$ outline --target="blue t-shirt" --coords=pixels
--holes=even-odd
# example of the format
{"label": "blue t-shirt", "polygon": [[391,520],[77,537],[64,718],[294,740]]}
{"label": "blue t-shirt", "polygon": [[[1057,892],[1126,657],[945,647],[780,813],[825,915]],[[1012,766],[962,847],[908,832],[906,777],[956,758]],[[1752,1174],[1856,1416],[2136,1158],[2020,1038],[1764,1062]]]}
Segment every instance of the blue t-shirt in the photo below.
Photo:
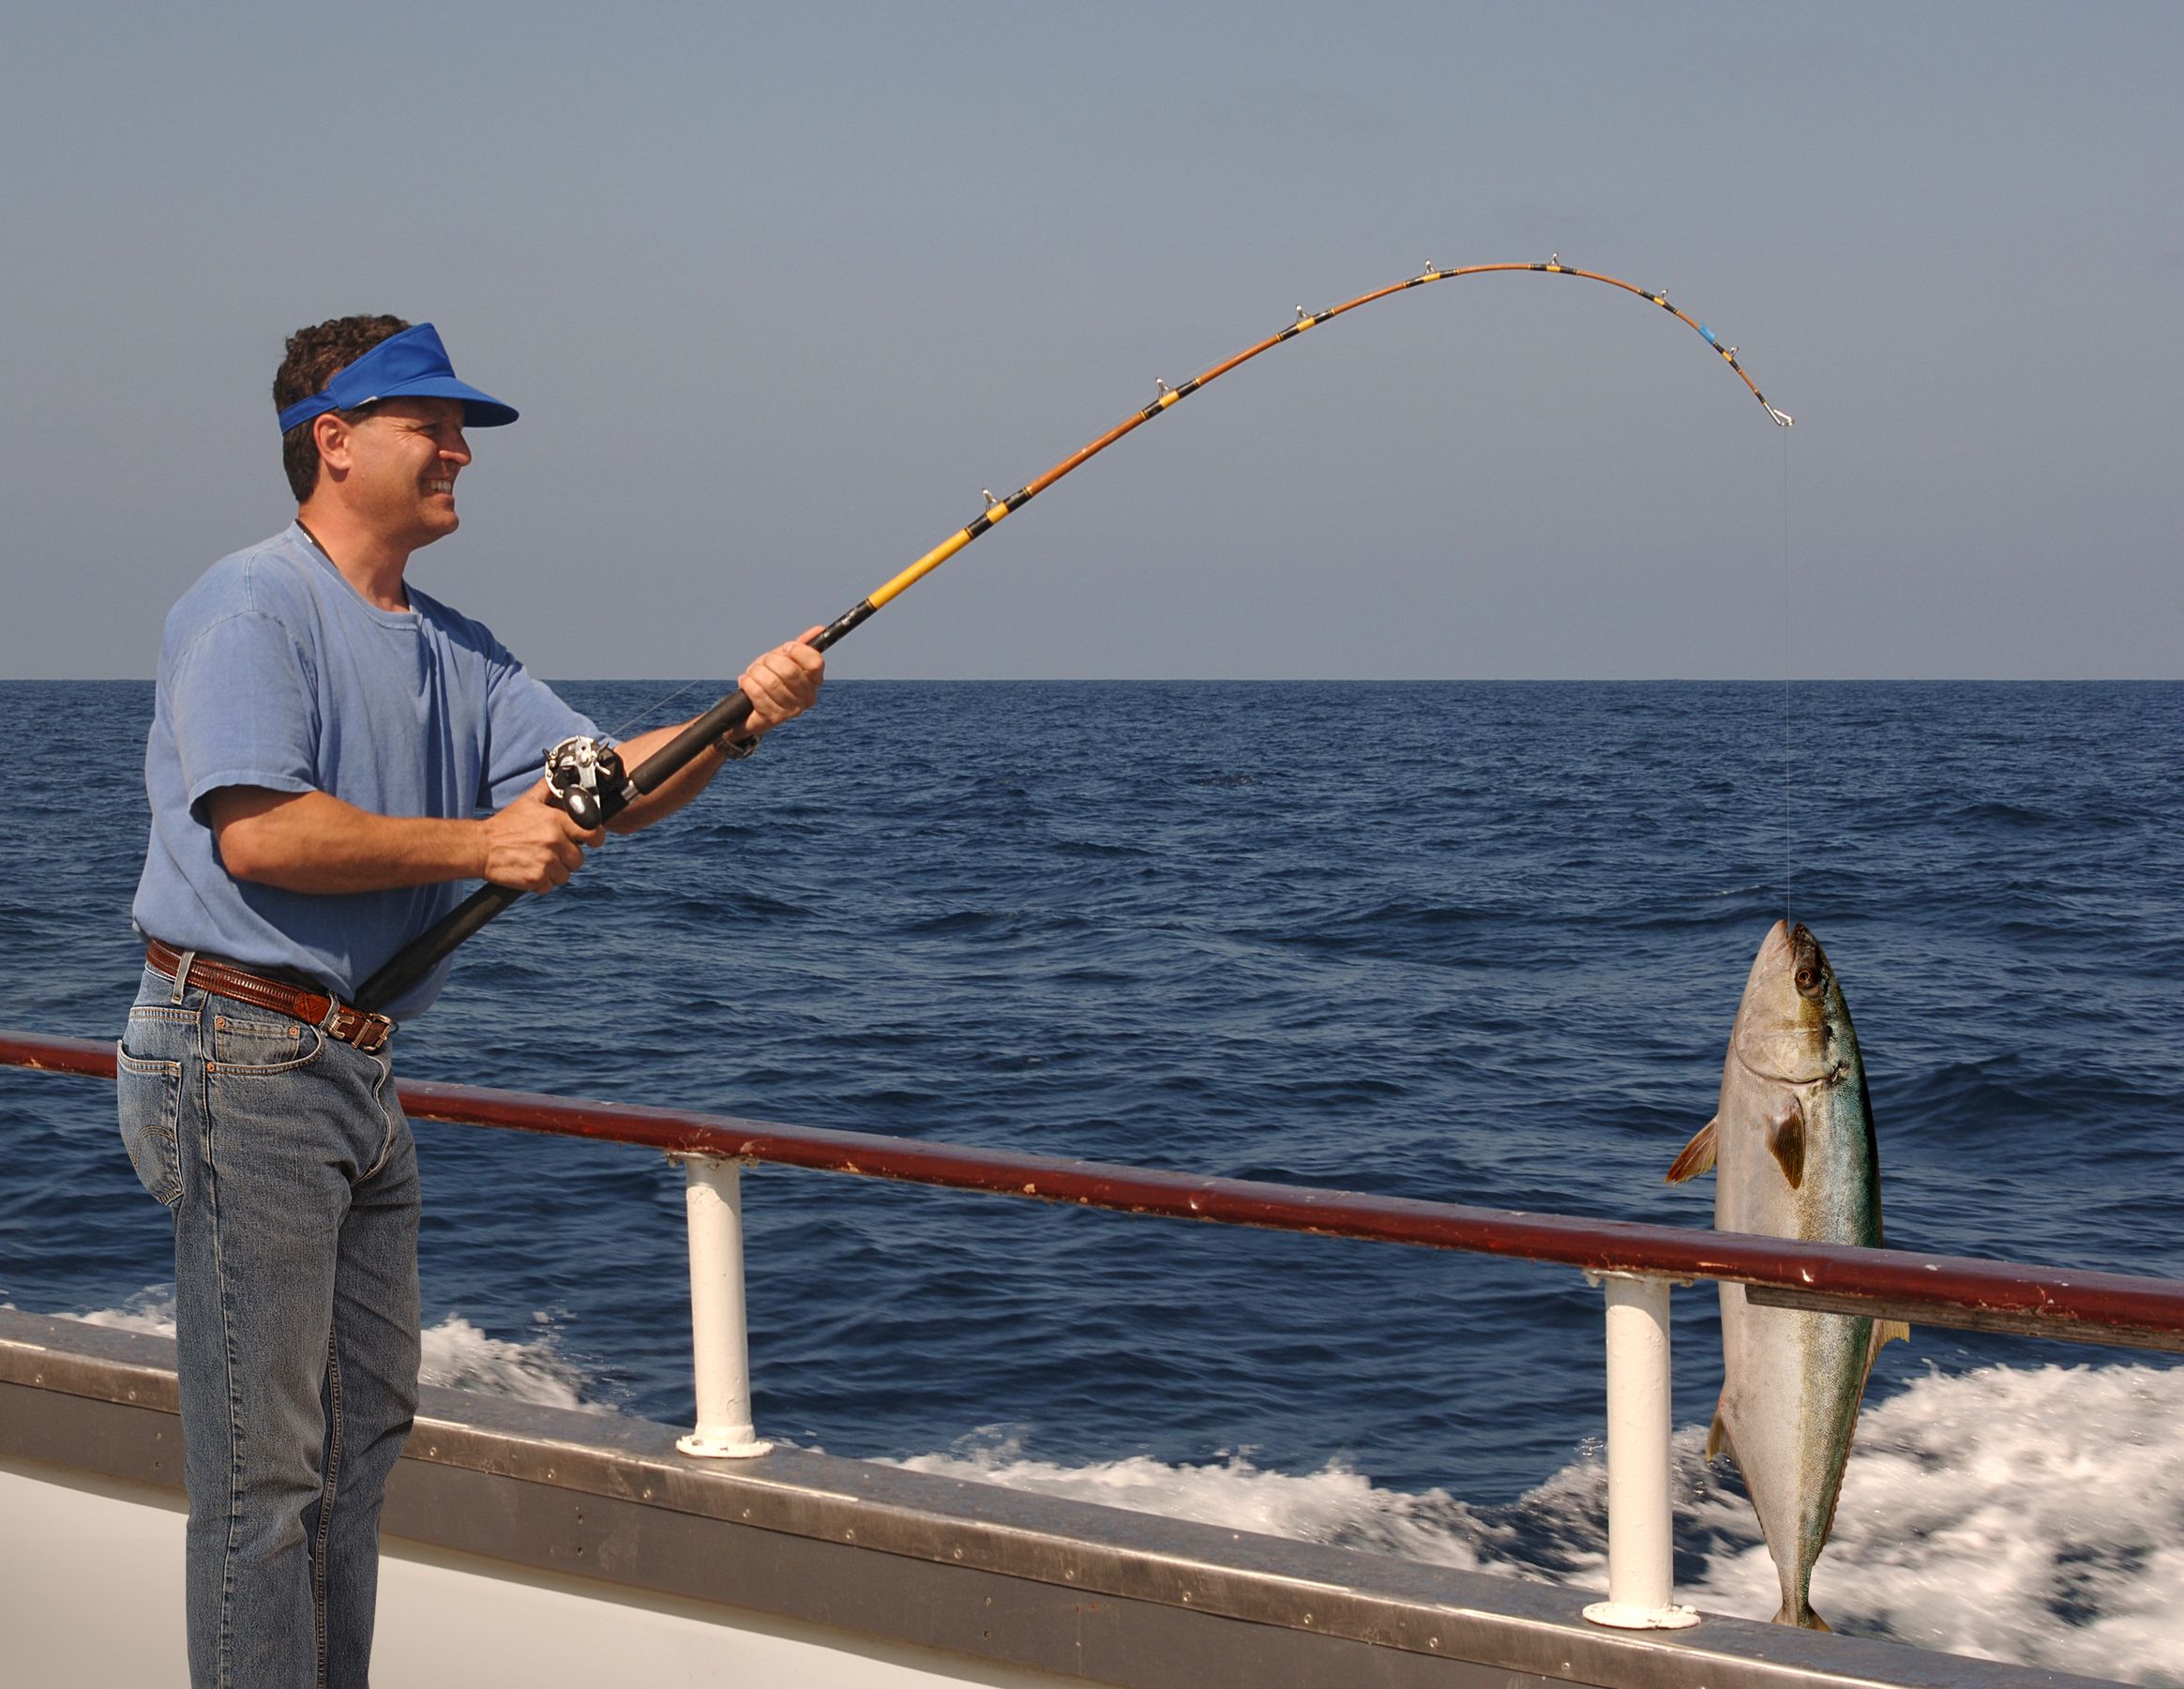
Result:
{"label": "blue t-shirt", "polygon": [[[346,999],[397,951],[457,904],[467,888],[459,882],[340,896],[296,893],[233,878],[222,868],[204,800],[220,787],[249,786],[283,792],[324,792],[363,810],[394,817],[476,818],[512,802],[540,777],[545,751],[563,738],[597,730],[527,671],[486,629],[409,585],[410,611],[379,611],[362,598],[296,524],[218,563],[177,601],[165,625],[146,759],[151,839],[132,913],[139,934],[261,969],[287,969],[314,979]],[[447,962],[387,1008],[399,1019],[422,1012],[440,992]]]}

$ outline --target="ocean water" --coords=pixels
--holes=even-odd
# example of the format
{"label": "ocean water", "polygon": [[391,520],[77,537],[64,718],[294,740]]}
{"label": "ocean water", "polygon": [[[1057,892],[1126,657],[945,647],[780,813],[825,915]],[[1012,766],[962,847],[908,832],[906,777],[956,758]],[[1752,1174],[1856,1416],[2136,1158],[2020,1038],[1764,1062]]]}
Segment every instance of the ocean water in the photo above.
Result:
{"label": "ocean water", "polygon": [[[1786,904],[1828,947],[1858,1025],[1872,1084],[1890,1241],[1910,1248],[2184,1275],[2184,1052],[2175,960],[2184,953],[2184,685],[833,684],[821,706],[660,829],[611,844],[565,892],[520,905],[467,947],[444,1003],[401,1034],[405,1074],[1495,1206],[1707,1225],[1711,1184],[1664,1187],[1661,1172],[1712,1108],[1725,1037],[1753,951]],[[1603,1582],[1601,1301],[1574,1272],[1421,1250],[1191,1226],[763,1168],[745,1175],[757,1417],[765,1434],[808,1445],[1438,1561]],[[2184,1376],[2159,1357],[1920,1329],[1880,1360],[1815,1602],[1838,1629],[2154,1683],[2184,1684]],[[420,1123],[428,1370],[444,1380],[678,1422],[691,1413],[679,1174],[643,1151]],[[140,768],[148,685],[0,684],[0,724],[19,749],[11,871],[0,878],[0,1026],[96,1036],[117,1032],[141,963],[126,921],[144,834]],[[165,1220],[129,1175],[103,1085],[0,1070],[0,1303],[161,1325],[172,1274]],[[1676,1297],[1679,1593],[1716,1609],[1770,1615],[1773,1578],[1733,1471],[1698,1456],[1721,1369],[1713,1297]],[[639,713],[671,682],[568,686],[609,726]]]}

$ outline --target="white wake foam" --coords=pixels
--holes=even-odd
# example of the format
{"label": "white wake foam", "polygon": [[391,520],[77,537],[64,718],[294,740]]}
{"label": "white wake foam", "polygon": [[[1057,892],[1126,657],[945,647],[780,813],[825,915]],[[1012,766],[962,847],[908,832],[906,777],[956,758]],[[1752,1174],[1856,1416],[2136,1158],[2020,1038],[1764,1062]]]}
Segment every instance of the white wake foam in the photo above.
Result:
{"label": "white wake foam", "polygon": [[1437,1489],[1421,1495],[1375,1488],[1367,1478],[1339,1460],[1314,1473],[1297,1475],[1260,1469],[1244,1454],[1225,1455],[1210,1464],[1172,1466],[1143,1456],[1070,1467],[1027,1456],[1020,1430],[990,1425],[961,1440],[953,1451],[880,1462],[908,1470],[977,1481],[1225,1527],[1390,1554],[1473,1570],[1492,1557],[1484,1551],[1492,1532],[1471,1507]]}
{"label": "white wake foam", "polygon": [[[1837,1630],[1984,1658],[2184,1689],[2184,1370],[2128,1365],[1980,1369],[1958,1377],[1930,1376],[1862,1415],[1832,1538],[1813,1579],[1813,1602]],[[1258,1531],[1599,1590],[1605,1585],[1605,1468],[1592,1450],[1509,1506],[1472,1506],[1438,1490],[1418,1494],[1381,1489],[1341,1461],[1303,1476],[1263,1470],[1241,1455],[1177,1468],[1141,1457],[1066,1468],[1028,1455],[1020,1434],[990,1426],[947,1452],[895,1462],[908,1468]],[[1710,1610],[1766,1620],[1777,1610],[1778,1583],[1755,1517],[1729,1470],[1703,1463],[1704,1428],[1692,1426],[1675,1436],[1677,1537],[1688,1575],[1677,1596]]]}
{"label": "white wake foam", "polygon": [[[2184,1370],[2131,1365],[1989,1367],[1955,1377],[1931,1376],[1863,1415],[1831,1545],[1815,1572],[1814,1601],[1839,1629],[1880,1632],[1928,1647],[2161,1685],[2184,1685]],[[1762,1549],[1710,1567],[1701,1598],[1727,1602],[1733,1590],[1773,1581]]]}
{"label": "white wake foam", "polygon": [[[478,1392],[546,1406],[610,1412],[612,1406],[586,1399],[587,1378],[583,1370],[561,1355],[550,1329],[533,1340],[520,1342],[491,1336],[458,1313],[450,1313],[435,1325],[421,1331],[420,1381],[426,1384]],[[86,1323],[172,1336],[175,1330],[173,1292],[172,1285],[152,1287],[132,1296],[120,1306],[74,1316]],[[544,1329],[549,1318],[542,1314],[533,1318]]]}
{"label": "white wake foam", "polygon": [[505,1396],[535,1404],[610,1413],[613,1406],[586,1398],[587,1377],[581,1368],[563,1357],[550,1332],[525,1343],[490,1337],[459,1314],[449,1313],[438,1325],[423,1331],[420,1379],[423,1383]]}

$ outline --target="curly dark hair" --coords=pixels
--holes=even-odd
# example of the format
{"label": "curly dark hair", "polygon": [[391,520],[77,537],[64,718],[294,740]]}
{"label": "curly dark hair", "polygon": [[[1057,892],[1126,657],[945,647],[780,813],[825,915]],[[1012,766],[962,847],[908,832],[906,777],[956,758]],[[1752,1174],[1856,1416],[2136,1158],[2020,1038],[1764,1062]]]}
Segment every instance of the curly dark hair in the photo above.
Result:
{"label": "curly dark hair", "polygon": [[[412,326],[407,321],[389,315],[357,315],[328,320],[296,331],[287,339],[284,357],[274,379],[273,395],[277,412],[321,392],[339,370],[382,341]],[[282,433],[282,458],[287,478],[299,505],[309,500],[318,480],[320,460],[309,420]]]}

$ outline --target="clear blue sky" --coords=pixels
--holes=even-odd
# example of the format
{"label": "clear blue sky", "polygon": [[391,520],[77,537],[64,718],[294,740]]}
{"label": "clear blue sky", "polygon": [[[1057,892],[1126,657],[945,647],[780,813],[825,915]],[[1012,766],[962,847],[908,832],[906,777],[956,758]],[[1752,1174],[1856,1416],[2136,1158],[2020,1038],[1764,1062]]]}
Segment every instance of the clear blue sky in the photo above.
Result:
{"label": "clear blue sky", "polygon": [[0,676],[148,675],[165,607],[205,565],[288,520],[268,388],[285,332],[329,314],[381,309],[439,324],[464,376],[524,408],[517,427],[476,436],[459,534],[413,563],[417,581],[484,619],[548,676],[728,674],[759,646],[837,613],[924,549],[1152,396],[1289,319],[1421,268],[1549,254],[1662,288],[1717,327],[1798,426],[1786,439],[1688,330],[1610,290],[1527,276],[1453,282],[1390,300],[1278,350],[1160,419],[977,544],[839,649],[834,672],[852,676],[2176,676],[2183,672],[2184,6],[65,6],[24,2],[0,16],[0,210],[5,216],[0,490],[8,592]]}

